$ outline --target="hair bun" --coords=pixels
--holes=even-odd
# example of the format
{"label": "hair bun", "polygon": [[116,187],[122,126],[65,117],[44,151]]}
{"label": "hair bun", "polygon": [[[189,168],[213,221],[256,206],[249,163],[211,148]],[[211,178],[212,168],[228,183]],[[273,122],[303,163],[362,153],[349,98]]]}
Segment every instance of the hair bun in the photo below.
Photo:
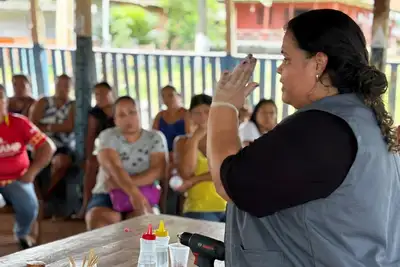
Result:
{"label": "hair bun", "polygon": [[360,84],[359,89],[359,93],[363,94],[366,98],[376,98],[386,93],[388,84],[387,79],[385,74],[373,66],[365,65],[360,69],[359,76],[359,80]]}

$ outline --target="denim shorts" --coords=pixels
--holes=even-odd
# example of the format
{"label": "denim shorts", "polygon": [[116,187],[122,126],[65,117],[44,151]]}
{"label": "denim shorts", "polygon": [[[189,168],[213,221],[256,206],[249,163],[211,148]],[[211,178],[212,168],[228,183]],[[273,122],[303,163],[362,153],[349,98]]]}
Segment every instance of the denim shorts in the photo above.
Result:
{"label": "denim shorts", "polygon": [[111,200],[111,199],[108,193],[99,193],[97,194],[93,194],[88,204],[87,209],[88,210],[89,210],[96,207],[103,207],[112,209],[113,207]]}

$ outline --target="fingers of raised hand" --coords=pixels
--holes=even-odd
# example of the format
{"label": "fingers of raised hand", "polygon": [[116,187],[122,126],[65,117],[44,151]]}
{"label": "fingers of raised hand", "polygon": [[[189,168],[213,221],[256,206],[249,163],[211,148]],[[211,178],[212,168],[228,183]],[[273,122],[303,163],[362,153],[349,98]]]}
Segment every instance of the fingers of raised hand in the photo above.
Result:
{"label": "fingers of raised hand", "polygon": [[240,73],[240,75],[236,81],[237,86],[243,87],[247,85],[248,84],[251,77],[253,73],[255,65],[255,63],[251,62],[252,63],[247,63],[247,64],[244,69],[242,73]]}
{"label": "fingers of raised hand", "polygon": [[222,72],[221,75],[219,82],[218,80],[218,85],[221,86],[226,84],[229,80],[230,72],[226,70]]}
{"label": "fingers of raised hand", "polygon": [[247,58],[240,63],[232,74],[232,79],[235,85],[239,86],[240,87],[246,86],[246,85],[249,81],[252,74],[256,65],[257,61],[251,54]]}
{"label": "fingers of raised hand", "polygon": [[250,53],[244,60],[242,60],[240,64],[236,66],[234,70],[233,70],[231,74],[229,71],[224,71],[221,75],[221,77],[218,83],[218,88],[222,89],[226,87],[239,89],[243,89],[248,83],[256,65],[257,61]]}
{"label": "fingers of raised hand", "polygon": [[259,86],[259,84],[254,82],[251,82],[247,84],[244,91],[244,95],[247,97],[253,90]]}

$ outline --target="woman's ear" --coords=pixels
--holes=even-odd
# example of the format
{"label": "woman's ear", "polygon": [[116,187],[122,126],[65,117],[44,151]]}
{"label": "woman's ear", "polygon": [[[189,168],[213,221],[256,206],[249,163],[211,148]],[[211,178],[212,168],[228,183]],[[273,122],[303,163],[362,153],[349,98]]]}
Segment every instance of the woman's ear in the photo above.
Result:
{"label": "woman's ear", "polygon": [[320,77],[323,74],[326,68],[328,61],[328,57],[325,53],[319,52],[315,55],[316,65],[316,71],[319,75]]}

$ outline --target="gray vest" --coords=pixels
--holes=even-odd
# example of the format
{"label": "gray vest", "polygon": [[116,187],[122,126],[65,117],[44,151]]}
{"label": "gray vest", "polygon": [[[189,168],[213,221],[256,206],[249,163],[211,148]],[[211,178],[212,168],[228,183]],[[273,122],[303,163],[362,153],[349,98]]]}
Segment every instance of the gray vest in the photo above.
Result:
{"label": "gray vest", "polygon": [[[226,254],[226,266],[255,267],[396,267],[400,266],[400,163],[398,155],[388,152],[373,113],[355,94],[345,94],[325,98],[297,111],[314,110],[323,110],[344,119],[351,127],[357,139],[358,149],[355,161],[342,185],[327,198],[314,201],[278,212],[270,216],[259,218],[254,217],[240,210],[233,203],[227,206],[227,220],[225,236]],[[254,203],[260,205],[264,203]]]}

